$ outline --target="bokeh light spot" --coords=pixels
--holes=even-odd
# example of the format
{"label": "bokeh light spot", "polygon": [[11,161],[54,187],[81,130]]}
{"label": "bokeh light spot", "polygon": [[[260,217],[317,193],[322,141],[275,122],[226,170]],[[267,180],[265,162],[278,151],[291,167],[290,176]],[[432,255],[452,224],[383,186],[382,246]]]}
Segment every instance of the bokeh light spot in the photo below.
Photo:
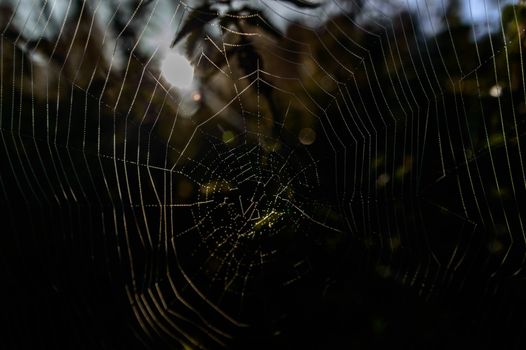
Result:
{"label": "bokeh light spot", "polygon": [[169,51],[166,55],[163,60],[161,66],[161,72],[164,78],[171,84],[181,89],[186,89],[190,88],[193,82],[194,72],[193,67],[188,59],[184,56],[176,52]]}

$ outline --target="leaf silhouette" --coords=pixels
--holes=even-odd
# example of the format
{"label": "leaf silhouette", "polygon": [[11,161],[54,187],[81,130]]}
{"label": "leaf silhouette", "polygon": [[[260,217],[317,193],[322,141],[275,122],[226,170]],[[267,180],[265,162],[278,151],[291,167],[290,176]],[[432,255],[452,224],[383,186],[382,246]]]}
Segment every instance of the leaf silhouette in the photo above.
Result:
{"label": "leaf silhouette", "polygon": [[171,47],[173,47],[183,38],[190,33],[197,30],[201,31],[204,25],[218,17],[218,12],[211,9],[210,4],[206,4],[196,8],[191,12],[189,14],[187,19],[185,23],[181,29],[172,42]]}
{"label": "leaf silhouette", "polygon": [[281,38],[281,33],[272,23],[261,11],[245,6],[239,10],[233,11],[226,13],[223,19],[226,20],[222,24],[226,26],[228,24],[241,21],[251,26],[258,27],[262,29],[271,35],[276,38]]}
{"label": "leaf silhouette", "polygon": [[284,2],[288,2],[293,4],[299,7],[308,8],[315,8],[321,5],[321,2],[314,2],[310,0],[283,0]]}

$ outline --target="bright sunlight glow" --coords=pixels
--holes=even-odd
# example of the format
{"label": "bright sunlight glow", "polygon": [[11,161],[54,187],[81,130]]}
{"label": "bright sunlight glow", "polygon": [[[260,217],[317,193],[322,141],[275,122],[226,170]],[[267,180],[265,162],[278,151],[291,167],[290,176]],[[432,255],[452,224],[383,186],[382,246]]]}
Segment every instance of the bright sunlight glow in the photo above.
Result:
{"label": "bright sunlight glow", "polygon": [[166,55],[162,61],[161,66],[161,71],[164,78],[171,84],[181,89],[189,89],[192,85],[194,72],[193,67],[187,58],[177,52],[169,51]]}

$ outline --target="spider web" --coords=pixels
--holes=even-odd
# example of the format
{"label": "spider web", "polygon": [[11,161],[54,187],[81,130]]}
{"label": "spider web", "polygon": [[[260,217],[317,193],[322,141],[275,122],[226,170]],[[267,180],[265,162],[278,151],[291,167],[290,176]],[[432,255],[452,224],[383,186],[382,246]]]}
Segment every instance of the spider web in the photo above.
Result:
{"label": "spider web", "polygon": [[[464,294],[479,302],[516,293],[523,278],[526,240],[522,217],[526,179],[522,154],[526,96],[522,50],[524,39],[524,5],[501,1],[465,1],[454,16],[446,2],[416,1],[329,1],[313,8],[295,1],[258,1],[255,9],[240,1],[203,10],[200,4],[160,1],[15,1],[1,4],[0,115],[2,171],[0,181],[8,228],[6,261],[27,260],[21,276],[34,276],[35,264],[42,273],[20,289],[46,284],[58,295],[73,295],[71,303],[92,311],[83,323],[100,335],[115,321],[129,319],[137,341],[147,347],[178,345],[183,348],[227,347],[286,332],[287,304],[315,284],[321,300],[334,288],[351,248],[365,253],[361,259],[382,277],[410,287],[429,300]],[[194,84],[187,90],[169,84],[159,65],[168,52],[184,49],[194,67]],[[94,327],[104,312],[101,299],[120,310],[115,319]],[[190,20],[198,18],[181,45],[169,47]],[[82,290],[105,294],[96,302]]]}

